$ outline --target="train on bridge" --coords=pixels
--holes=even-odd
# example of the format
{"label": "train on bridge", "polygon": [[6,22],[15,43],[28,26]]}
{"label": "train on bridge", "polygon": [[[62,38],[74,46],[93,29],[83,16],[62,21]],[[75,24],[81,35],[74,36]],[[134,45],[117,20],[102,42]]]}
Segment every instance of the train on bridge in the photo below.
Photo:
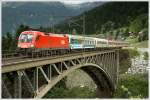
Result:
{"label": "train on bridge", "polygon": [[38,31],[25,31],[21,33],[18,40],[18,48],[27,49],[31,48],[42,49],[40,48],[49,49],[59,49],[57,48],[66,49],[78,49],[89,48],[106,47],[123,47],[128,46],[128,44],[127,42],[119,41],[110,40],[97,38],[93,37],[87,37],[78,35],[62,34],[46,33]]}
{"label": "train on bridge", "polygon": [[23,31],[20,35],[18,39],[18,48],[17,53],[23,55],[30,57],[40,57],[51,56],[55,55],[68,54],[68,52],[73,52],[90,51],[106,48],[104,49],[110,48],[123,47],[128,46],[128,43],[122,41],[118,41],[103,39],[92,37],[83,36],[77,35],[66,34],[62,34],[46,33],[38,31]]}

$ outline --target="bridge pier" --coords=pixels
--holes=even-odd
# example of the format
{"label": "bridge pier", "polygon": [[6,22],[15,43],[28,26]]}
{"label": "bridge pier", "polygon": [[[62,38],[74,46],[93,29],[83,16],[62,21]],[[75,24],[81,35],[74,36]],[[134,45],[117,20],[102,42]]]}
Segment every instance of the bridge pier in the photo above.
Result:
{"label": "bridge pier", "polygon": [[17,73],[14,79],[14,98],[21,98],[22,96],[22,73],[19,71],[17,71]]}

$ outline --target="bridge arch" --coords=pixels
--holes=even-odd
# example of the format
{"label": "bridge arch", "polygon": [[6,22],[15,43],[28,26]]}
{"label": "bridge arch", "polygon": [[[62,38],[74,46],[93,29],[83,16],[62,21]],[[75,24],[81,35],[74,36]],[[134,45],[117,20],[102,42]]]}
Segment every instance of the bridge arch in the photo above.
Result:
{"label": "bridge arch", "polygon": [[90,76],[97,86],[97,96],[100,97],[107,97],[107,98],[112,96],[112,92],[114,91],[114,86],[109,74],[105,71],[104,71],[102,67],[96,64],[91,63],[87,63],[85,64],[81,64],[73,66],[67,70],[63,71],[63,73],[59,75],[46,86],[45,87],[45,88],[36,95],[35,98],[41,98],[53,87],[61,80],[69,74],[78,69],[80,69],[87,73]]}

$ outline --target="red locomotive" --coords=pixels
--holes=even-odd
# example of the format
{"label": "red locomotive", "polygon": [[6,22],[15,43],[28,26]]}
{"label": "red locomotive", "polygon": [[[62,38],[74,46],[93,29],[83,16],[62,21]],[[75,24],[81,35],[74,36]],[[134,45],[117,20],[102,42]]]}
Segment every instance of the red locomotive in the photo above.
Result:
{"label": "red locomotive", "polygon": [[20,48],[69,48],[68,37],[66,35],[58,34],[48,33],[46,34],[42,32],[36,31],[25,31],[21,33],[19,37],[18,46]]}

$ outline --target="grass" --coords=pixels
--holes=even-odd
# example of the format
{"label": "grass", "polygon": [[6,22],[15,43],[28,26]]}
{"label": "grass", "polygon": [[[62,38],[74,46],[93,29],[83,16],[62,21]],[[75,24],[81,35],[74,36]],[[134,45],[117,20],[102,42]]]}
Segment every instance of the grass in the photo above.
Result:
{"label": "grass", "polygon": [[148,40],[144,41],[136,43],[131,44],[131,46],[139,48],[148,48]]}
{"label": "grass", "polygon": [[138,38],[136,37],[128,37],[125,41],[130,43],[131,45],[132,46],[138,48],[148,48],[148,40],[142,41],[143,42],[138,42]]}
{"label": "grass", "polygon": [[127,37],[125,41],[131,43],[137,43],[138,42],[138,38],[136,37],[128,37],[128,39]]}

